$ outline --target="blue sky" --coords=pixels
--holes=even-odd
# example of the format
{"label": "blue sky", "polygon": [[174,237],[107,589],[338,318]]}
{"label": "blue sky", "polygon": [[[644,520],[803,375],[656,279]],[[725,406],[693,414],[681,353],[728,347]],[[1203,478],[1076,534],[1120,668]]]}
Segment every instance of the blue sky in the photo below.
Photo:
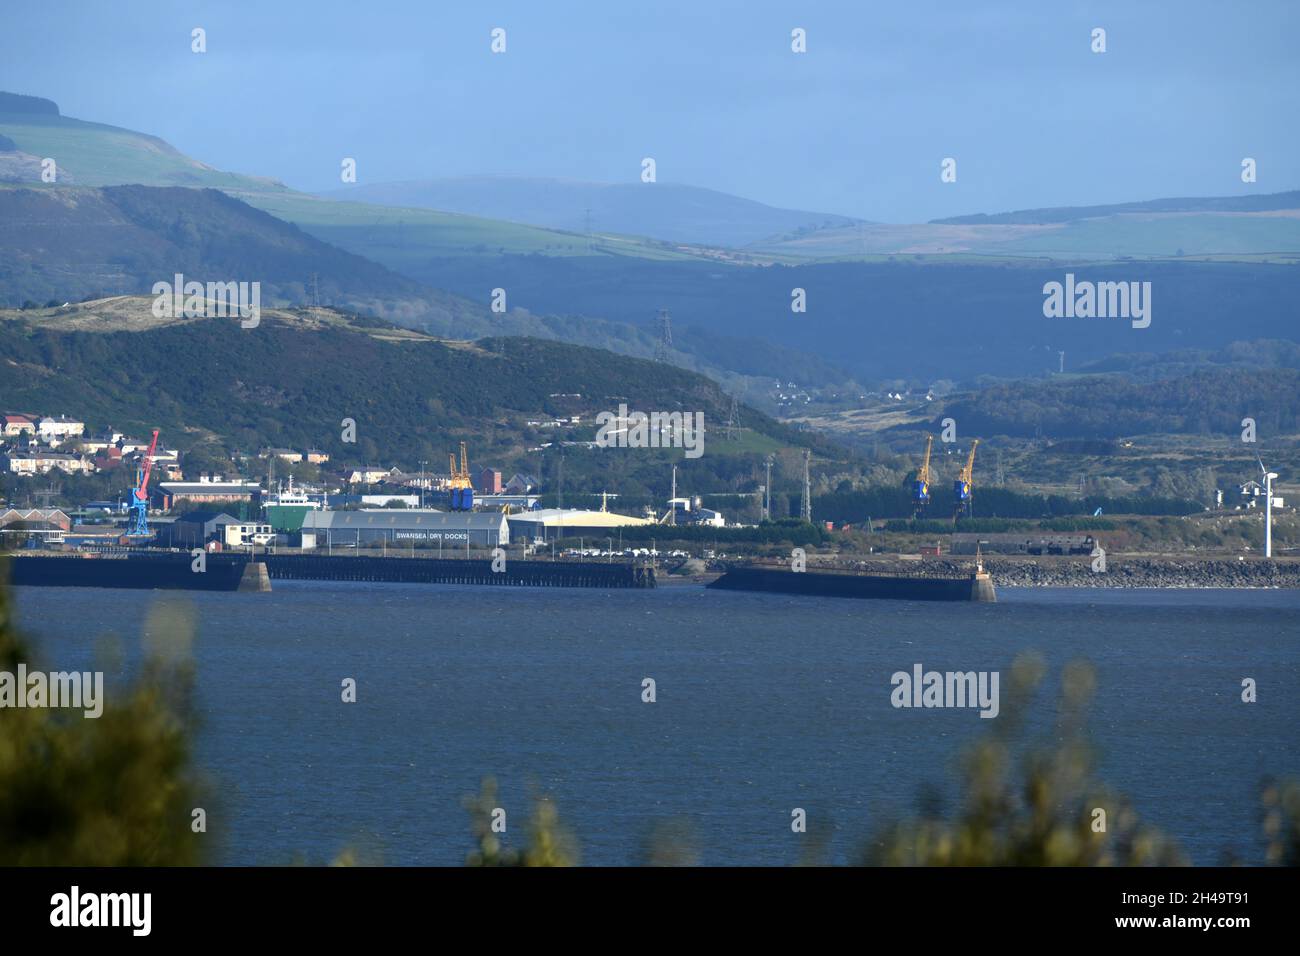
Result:
{"label": "blue sky", "polygon": [[[594,3],[288,0],[55,0],[7,5],[0,37],[0,89],[55,98],[65,114],[150,132],[218,168],[272,176],[305,190],[337,188],[340,159],[356,157],[360,182],[488,174],[636,182],[642,157],[655,157],[660,181],[707,186],[777,205],[901,222],[1017,208],[1300,189],[1300,4],[1293,2],[953,2],[712,2]],[[1256,186],[1240,183],[1240,161],[1248,155],[1260,164]],[[940,183],[939,163],[950,155],[958,160],[956,184]],[[207,29],[208,53],[190,53],[190,29]],[[808,53],[790,52],[790,30],[807,29]],[[489,52],[491,28],[507,30],[507,53]],[[1107,53],[1090,52],[1092,28],[1107,29]]]}

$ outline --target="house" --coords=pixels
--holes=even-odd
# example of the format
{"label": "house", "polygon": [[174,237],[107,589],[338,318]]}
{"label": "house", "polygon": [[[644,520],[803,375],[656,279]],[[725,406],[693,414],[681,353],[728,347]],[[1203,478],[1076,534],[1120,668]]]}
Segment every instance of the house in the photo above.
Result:
{"label": "house", "polygon": [[11,452],[4,457],[4,470],[20,475],[46,474],[56,469],[71,474],[78,473],[85,474],[94,473],[97,469],[93,462],[83,456],[43,451]]}
{"label": "house", "polygon": [[124,437],[119,440],[117,445],[122,455],[126,456],[137,452],[144,453],[148,451],[151,444],[152,440],[143,440]]}
{"label": "house", "polygon": [[374,466],[365,466],[344,472],[342,476],[344,481],[349,484],[373,484],[384,480],[393,475],[400,474],[399,470],[395,468],[390,469]]}
{"label": "house", "polygon": [[94,462],[97,468],[102,471],[116,468],[122,464],[122,454],[119,448],[112,446],[100,453],[94,458]]}
{"label": "house", "polygon": [[500,494],[504,489],[501,470],[485,467],[479,474],[475,483],[476,490],[485,494]]}
{"label": "house", "polygon": [[57,418],[43,417],[37,422],[37,432],[41,440],[52,445],[56,445],[66,439],[82,437],[86,428],[84,422],[73,420],[61,416]]}
{"label": "house", "polygon": [[37,429],[35,422],[29,417],[21,414],[7,414],[2,417],[3,425],[2,433],[4,437],[16,437],[25,433],[30,436],[35,436]]}
{"label": "house", "polygon": [[298,463],[302,462],[304,457],[302,453],[286,448],[267,448],[261,453],[260,457],[269,457],[274,456],[284,461],[291,463]]}
{"label": "house", "polygon": [[330,459],[329,453],[316,449],[308,449],[304,455],[304,459],[307,463],[314,464],[318,464],[328,463]]}
{"label": "house", "polygon": [[506,484],[503,490],[508,493],[513,494],[528,494],[539,489],[539,483],[535,477],[530,475],[516,473]]}
{"label": "house", "polygon": [[99,456],[111,449],[121,451],[116,447],[121,435],[105,434],[91,437],[83,438],[80,446],[85,453]]}

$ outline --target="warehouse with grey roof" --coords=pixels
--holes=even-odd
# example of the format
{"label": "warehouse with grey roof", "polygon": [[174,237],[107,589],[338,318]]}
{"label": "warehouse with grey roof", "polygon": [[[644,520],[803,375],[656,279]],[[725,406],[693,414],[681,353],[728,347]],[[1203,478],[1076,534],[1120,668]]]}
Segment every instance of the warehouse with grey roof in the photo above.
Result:
{"label": "warehouse with grey roof", "polygon": [[352,511],[313,511],[306,514],[302,524],[303,547],[392,547],[427,546],[491,548],[509,543],[509,531],[505,515],[500,512],[455,513],[424,509],[367,509]]}

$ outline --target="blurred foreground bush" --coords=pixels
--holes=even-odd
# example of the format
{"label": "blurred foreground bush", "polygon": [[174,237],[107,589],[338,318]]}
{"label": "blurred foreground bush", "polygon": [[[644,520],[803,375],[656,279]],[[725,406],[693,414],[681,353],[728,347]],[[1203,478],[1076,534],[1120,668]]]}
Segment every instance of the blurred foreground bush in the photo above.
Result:
{"label": "blurred foreground bush", "polygon": [[[163,608],[154,615],[147,633],[167,636],[149,648],[139,677],[130,687],[105,682],[103,713],[96,719],[85,718],[81,710],[0,707],[0,865],[81,866],[185,865],[203,862],[205,836],[191,831],[192,810],[202,805],[190,763],[192,669],[186,653],[190,622],[180,614]],[[20,661],[30,671],[67,669],[33,660],[30,646],[16,633],[0,565],[0,670],[14,673]]]}
{"label": "blurred foreground bush", "polygon": [[1086,708],[1095,687],[1094,669],[1084,662],[1067,665],[1062,675],[1062,694],[1050,744],[1018,746],[1017,741],[1024,730],[1024,720],[1046,669],[1038,656],[1025,655],[1013,662],[1008,683],[1009,698],[992,729],[965,752],[961,768],[962,806],[952,819],[941,819],[935,812],[887,826],[866,849],[862,862],[871,865],[1029,866],[1186,865],[1187,861],[1175,843],[1159,830],[1143,825],[1131,804],[1093,779],[1095,755],[1085,732]]}
{"label": "blurred foreground bush", "polygon": [[554,804],[544,797],[536,798],[527,830],[527,842],[522,851],[504,847],[493,828],[494,811],[499,810],[496,781],[492,778],[485,778],[479,795],[466,798],[464,805],[470,815],[472,832],[477,845],[467,858],[465,865],[479,867],[517,866],[530,867],[562,867],[576,865],[578,857],[576,843],[567,829],[560,824]]}

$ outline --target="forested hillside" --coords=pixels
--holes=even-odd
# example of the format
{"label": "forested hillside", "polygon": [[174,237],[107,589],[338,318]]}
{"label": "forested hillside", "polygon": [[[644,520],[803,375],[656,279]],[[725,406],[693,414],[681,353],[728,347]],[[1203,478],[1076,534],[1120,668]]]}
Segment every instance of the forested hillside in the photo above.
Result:
{"label": "forested hillside", "polygon": [[[257,329],[243,329],[237,320],[198,319],[135,332],[52,329],[21,320],[22,313],[0,314],[0,400],[5,409],[77,416],[98,429],[109,425],[138,434],[159,426],[169,447],[206,447],[215,452],[251,451],[267,446],[326,449],[336,461],[414,467],[423,459],[440,469],[458,440],[469,440],[477,460],[516,461],[528,468],[528,448],[594,438],[594,414],[626,402],[630,410],[705,413],[705,454],[690,465],[704,474],[721,458],[739,455],[757,461],[761,453],[789,446],[812,446],[824,455],[839,453],[829,442],[784,426],[753,409],[740,406],[744,430],[729,444],[721,436],[733,402],[711,379],[667,365],[555,342],[518,338],[485,340],[478,344],[444,342],[367,319],[311,310],[266,313]],[[683,459],[682,451],[638,450],[631,455],[597,451],[605,468],[617,456],[625,469],[645,465],[667,474],[666,461]],[[559,429],[528,423],[575,416],[581,421]],[[356,443],[342,441],[342,420],[356,421]],[[542,469],[544,453],[534,453],[531,466]]]}
{"label": "forested hillside", "polygon": [[1021,382],[996,385],[946,403],[943,414],[957,419],[967,433],[988,435],[1115,438],[1143,434],[1229,435],[1241,432],[1243,418],[1253,418],[1260,430],[1272,435],[1300,432],[1300,371],[1293,369],[1219,369],[1204,369],[1178,378],[1136,383],[1118,375],[1098,375],[1042,382]]}

